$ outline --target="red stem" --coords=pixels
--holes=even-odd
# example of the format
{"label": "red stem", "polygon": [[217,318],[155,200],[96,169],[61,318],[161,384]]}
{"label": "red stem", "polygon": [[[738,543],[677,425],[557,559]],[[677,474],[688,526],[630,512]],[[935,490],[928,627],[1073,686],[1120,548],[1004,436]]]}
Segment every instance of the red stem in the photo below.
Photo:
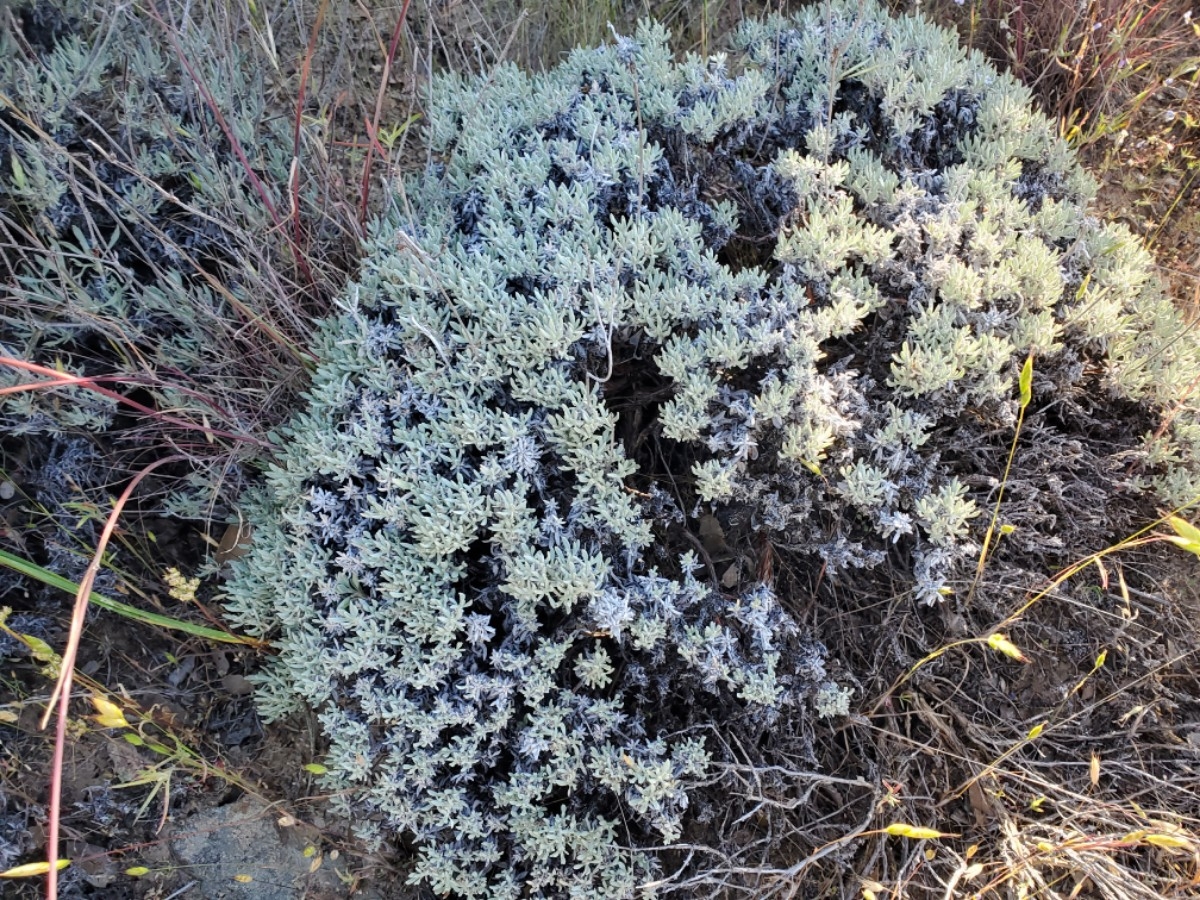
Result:
{"label": "red stem", "polygon": [[[251,184],[266,208],[276,228],[284,232],[283,223],[265,186],[251,165],[241,145],[204,81],[192,65],[178,41],[175,34],[158,12],[155,2],[151,0],[149,6],[150,14],[162,27],[176,55],[199,91],[243,168]],[[310,284],[315,284],[314,278],[300,247],[289,239],[298,265]]]}
{"label": "red stem", "polygon": [[293,129],[293,156],[289,180],[291,192],[293,242],[298,247],[304,243],[300,217],[299,186],[299,173],[300,141],[303,109],[306,97],[306,90],[317,38],[328,6],[328,0],[321,0],[310,34],[301,70]]}
{"label": "red stem", "polygon": [[[377,133],[382,110],[383,100],[390,77],[390,70],[399,42],[411,0],[404,0],[402,7],[391,37],[377,94],[371,132]],[[365,223],[370,193],[370,177],[373,147],[368,146],[364,162],[361,189],[361,199],[359,215],[360,224]]]}
{"label": "red stem", "polygon": [[121,512],[138,484],[156,468],[170,462],[183,461],[186,457],[176,455],[158,460],[147,466],[134,476],[114,505],[107,519],[91,561],[77,591],[67,644],[61,658],[59,679],[46,707],[40,726],[45,729],[57,703],[58,716],[50,782],[47,858],[49,869],[47,876],[47,900],[57,900],[58,873],[57,868],[63,767],[70,698],[75,663],[87,610],[91,590],[102,563],[104,552],[114,531]]}
{"label": "red stem", "polygon": [[135,401],[115,391],[99,386],[96,381],[125,381],[119,376],[95,376],[87,377],[77,376],[11,357],[0,356],[0,364],[46,376],[51,380],[0,388],[0,397],[28,390],[66,386],[73,386],[87,389],[137,410],[160,421],[190,430],[197,430],[207,434],[252,444],[264,448],[271,448],[271,444],[251,436],[210,428],[170,416]]}

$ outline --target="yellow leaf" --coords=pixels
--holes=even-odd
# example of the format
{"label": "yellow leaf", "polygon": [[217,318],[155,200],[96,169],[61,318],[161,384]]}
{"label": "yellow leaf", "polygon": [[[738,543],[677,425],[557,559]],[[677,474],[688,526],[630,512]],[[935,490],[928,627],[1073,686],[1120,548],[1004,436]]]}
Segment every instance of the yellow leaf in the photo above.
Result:
{"label": "yellow leaf", "polygon": [[979,845],[974,844],[967,848],[965,855],[966,860],[970,860],[977,854],[979,849]]}
{"label": "yellow leaf", "polygon": [[309,763],[303,767],[305,771],[315,775],[322,775],[328,772],[327,766],[317,763]]}
{"label": "yellow leaf", "polygon": [[1200,556],[1200,542],[1194,541],[1178,536],[1167,535],[1166,539],[1187,552]]}
{"label": "yellow leaf", "polygon": [[[41,876],[47,874],[50,870],[49,862],[43,861],[16,866],[0,873],[0,878],[21,878]],[[61,871],[70,865],[72,861],[65,859],[58,859],[56,869]]]}
{"label": "yellow leaf", "polygon": [[1027,359],[1024,364],[1019,377],[1020,401],[1021,409],[1024,409],[1029,405],[1032,395],[1033,356],[1031,355]]}
{"label": "yellow leaf", "polygon": [[910,825],[905,823],[894,823],[887,826],[884,830],[886,834],[916,840],[933,839],[958,836],[953,834],[944,833],[934,829]]}
{"label": "yellow leaf", "polygon": [[1047,798],[1044,796],[1040,796],[1033,799],[1030,803],[1030,809],[1034,812],[1041,812],[1044,804]]}
{"label": "yellow leaf", "polygon": [[990,648],[1015,660],[1022,662],[1028,662],[1028,659],[1017,646],[1010,641],[1005,635],[997,632],[991,635],[987,639],[987,644]]}
{"label": "yellow leaf", "polygon": [[1168,522],[1176,533],[1176,536],[1167,536],[1168,540],[1190,553],[1200,556],[1200,529],[1178,516],[1172,516],[1168,518]]}
{"label": "yellow leaf", "polygon": [[1010,535],[1015,532],[1017,526],[1010,524],[1005,523],[1000,526],[1000,533],[1003,535]]}
{"label": "yellow leaf", "polygon": [[931,862],[935,859],[937,854],[935,850],[931,848],[925,850],[924,855],[926,861]]}
{"label": "yellow leaf", "polygon": [[1158,833],[1151,833],[1144,836],[1145,842],[1164,849],[1179,849],[1188,850],[1192,849],[1192,842],[1185,838],[1173,835]]}
{"label": "yellow leaf", "polygon": [[313,857],[316,853],[316,847],[310,844],[304,847],[303,854],[304,858],[308,859]]}
{"label": "yellow leaf", "polygon": [[1026,739],[1031,741],[1037,739],[1043,732],[1045,728],[1045,723],[1040,723],[1034,726],[1029,732]]}
{"label": "yellow leaf", "polygon": [[1176,516],[1172,516],[1167,520],[1177,534],[1191,541],[1200,542],[1200,529],[1183,518]]}
{"label": "yellow leaf", "polygon": [[1094,665],[1094,669],[1098,670],[1105,664],[1107,653],[1107,649],[1103,649],[1098,655]]}
{"label": "yellow leaf", "polygon": [[247,884],[253,882],[253,876],[246,874],[236,874],[232,877],[234,881],[241,884]]}
{"label": "yellow leaf", "polygon": [[46,673],[51,676],[57,677],[61,663],[61,657],[44,641],[34,636],[25,634],[17,634],[18,638],[26,645],[36,660],[44,665]]}
{"label": "yellow leaf", "polygon": [[126,719],[120,707],[101,694],[97,693],[92,695],[91,700],[98,713],[94,718],[98,725],[103,728],[131,728],[130,724]]}
{"label": "yellow leaf", "polygon": [[137,878],[145,875],[149,873],[150,869],[144,866],[135,866],[124,870],[124,874]]}

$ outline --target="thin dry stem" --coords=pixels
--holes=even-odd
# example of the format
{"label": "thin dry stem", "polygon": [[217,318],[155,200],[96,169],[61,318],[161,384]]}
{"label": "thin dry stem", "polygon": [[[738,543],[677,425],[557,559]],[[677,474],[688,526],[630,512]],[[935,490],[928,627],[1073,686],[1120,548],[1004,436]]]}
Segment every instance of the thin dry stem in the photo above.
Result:
{"label": "thin dry stem", "polygon": [[47,880],[47,900],[57,900],[58,874],[57,870],[62,788],[62,775],[68,720],[70,696],[75,664],[93,584],[102,564],[105,551],[121,513],[137,485],[154,470],[167,463],[184,461],[185,457],[177,455],[159,459],[145,467],[133,477],[115,503],[106,521],[95,551],[77,592],[66,647],[61,658],[60,676],[48,701],[39,727],[45,729],[56,707],[58,712],[55,742],[51,768],[47,849],[49,869]]}

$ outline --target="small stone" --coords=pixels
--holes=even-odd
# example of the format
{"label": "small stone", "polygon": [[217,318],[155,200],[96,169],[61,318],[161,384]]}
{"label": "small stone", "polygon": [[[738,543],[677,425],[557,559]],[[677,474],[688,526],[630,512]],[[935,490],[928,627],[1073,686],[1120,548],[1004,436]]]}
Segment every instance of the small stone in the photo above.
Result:
{"label": "small stone", "polygon": [[222,686],[226,692],[233,696],[243,696],[252,693],[253,687],[251,682],[243,676],[239,674],[230,674],[225,676],[221,680]]}

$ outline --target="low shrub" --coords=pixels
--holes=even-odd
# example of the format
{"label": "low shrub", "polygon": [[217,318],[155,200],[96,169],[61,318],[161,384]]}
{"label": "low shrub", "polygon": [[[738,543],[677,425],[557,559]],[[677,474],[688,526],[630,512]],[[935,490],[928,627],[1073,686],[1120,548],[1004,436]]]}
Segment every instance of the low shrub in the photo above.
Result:
{"label": "low shrub", "polygon": [[[456,897],[628,897],[659,874],[664,857],[694,869],[711,861],[663,856],[674,846],[735,846],[753,801],[729,789],[735,767],[769,773],[810,754],[816,715],[846,714],[851,692],[827,675],[825,653],[799,599],[812,594],[816,621],[838,591],[909,591],[918,603],[941,602],[970,586],[1019,412],[1018,372],[1033,357],[1032,396],[1002,511],[1004,537],[978,591],[982,597],[1067,551],[1103,543],[1159,503],[1176,504],[1200,494],[1200,424],[1190,403],[1200,350],[1156,284],[1147,255],[1130,235],[1087,214],[1093,186],[1021,86],[918,16],[894,18],[871,2],[833,2],[742,27],[734,55],[672,60],[664,31],[652,23],[535,77],[503,65],[483,78],[440,77],[427,118],[433,165],[397,187],[397,213],[373,227],[360,276],[314,339],[319,363],[304,410],[276,435],[280,451],[245,511],[255,533],[227,588],[234,622],[275,640],[279,653],[259,679],[259,704],[271,718],[311,705],[329,741],[326,785],[366,839],[412,841],[415,881]],[[782,832],[754,842],[767,860]]]}

